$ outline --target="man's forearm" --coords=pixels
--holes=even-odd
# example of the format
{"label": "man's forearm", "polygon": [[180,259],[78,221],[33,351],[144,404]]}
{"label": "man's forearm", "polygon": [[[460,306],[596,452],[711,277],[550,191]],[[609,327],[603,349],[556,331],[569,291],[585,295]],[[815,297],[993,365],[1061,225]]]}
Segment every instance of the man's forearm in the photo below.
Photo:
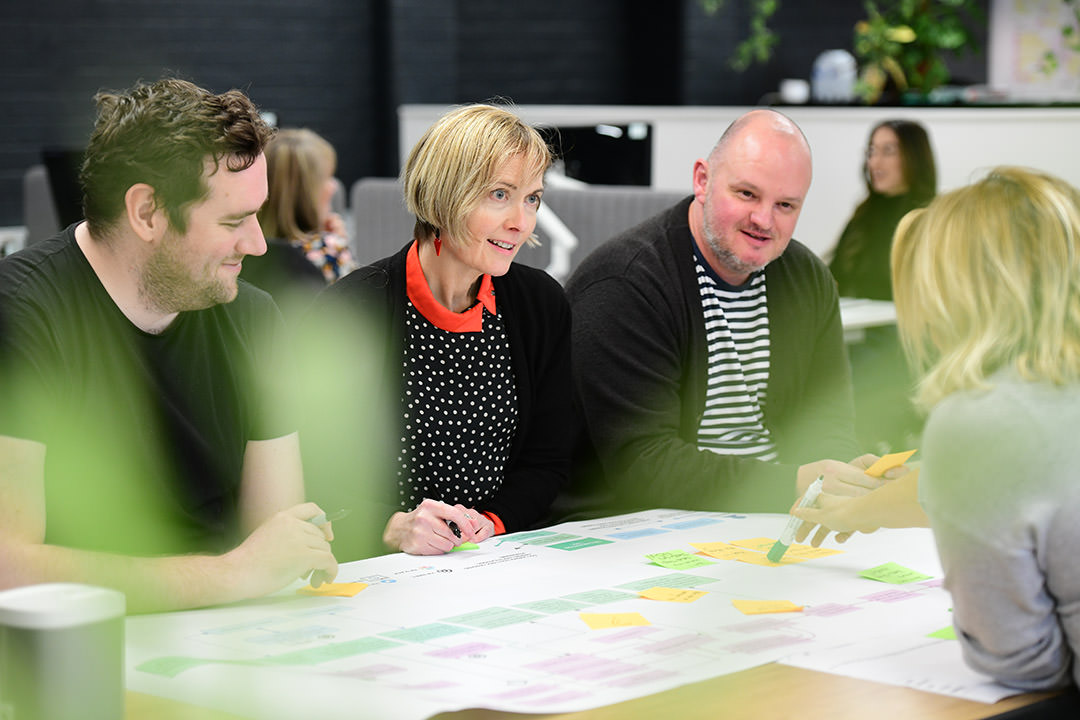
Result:
{"label": "man's forearm", "polygon": [[233,602],[251,597],[252,593],[245,586],[243,568],[237,567],[231,554],[174,556],[155,558],[132,557],[74,549],[51,545],[4,542],[0,546],[4,558],[0,565],[0,587],[9,587],[48,582],[76,582],[113,588],[126,594],[128,613],[160,612]]}

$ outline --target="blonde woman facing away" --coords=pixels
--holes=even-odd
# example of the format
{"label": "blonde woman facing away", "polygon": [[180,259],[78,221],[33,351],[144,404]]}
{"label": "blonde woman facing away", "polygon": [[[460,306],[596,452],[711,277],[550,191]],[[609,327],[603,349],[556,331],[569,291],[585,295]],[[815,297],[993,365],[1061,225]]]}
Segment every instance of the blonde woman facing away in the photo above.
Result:
{"label": "blonde woman facing away", "polygon": [[858,499],[825,497],[821,508],[796,511],[805,520],[844,533],[930,521],[954,604],[954,622],[968,665],[1006,685],[1028,690],[1058,688],[1080,679],[1080,665],[1072,660],[1080,645],[1080,522],[1080,448],[1075,439],[1080,423],[1080,191],[1054,176],[1020,168],[1000,167],[975,184],[949,193],[905,217],[898,229],[891,259],[900,335],[920,377],[916,401],[929,411],[922,451],[921,479],[910,474]]}
{"label": "blonde woman facing away", "polygon": [[551,153],[541,136],[506,108],[470,104],[447,113],[430,128],[411,151],[402,172],[406,206],[415,217],[414,237],[398,253],[352,273],[326,290],[315,306],[319,313],[334,315],[343,307],[375,318],[387,329],[371,339],[385,344],[384,376],[397,398],[398,444],[392,451],[395,477],[385,479],[386,501],[382,539],[387,548],[415,554],[439,554],[467,541],[479,542],[501,532],[525,529],[543,519],[568,473],[571,439],[569,309],[560,285],[543,271],[512,263],[521,246],[531,241]]}

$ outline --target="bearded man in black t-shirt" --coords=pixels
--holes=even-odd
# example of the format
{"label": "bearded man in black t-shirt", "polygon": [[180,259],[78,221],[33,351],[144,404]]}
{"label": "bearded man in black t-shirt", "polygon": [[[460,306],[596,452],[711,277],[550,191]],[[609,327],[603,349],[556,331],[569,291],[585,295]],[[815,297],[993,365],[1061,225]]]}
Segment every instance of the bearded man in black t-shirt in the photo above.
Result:
{"label": "bearded man in black t-shirt", "polygon": [[268,195],[264,146],[273,134],[249,99],[237,90],[215,95],[183,80],[166,79],[118,93],[98,93],[98,116],[81,171],[85,220],[0,262],[0,500],[0,588],[50,581],[74,581],[114,587],[126,593],[129,611],[157,611],[236,601],[272,592],[311,572],[315,583],[336,575],[329,525],[307,522],[322,512],[305,498],[298,437],[273,395],[282,335],[280,314],[269,296],[237,278],[244,258],[267,248],[255,214]]}

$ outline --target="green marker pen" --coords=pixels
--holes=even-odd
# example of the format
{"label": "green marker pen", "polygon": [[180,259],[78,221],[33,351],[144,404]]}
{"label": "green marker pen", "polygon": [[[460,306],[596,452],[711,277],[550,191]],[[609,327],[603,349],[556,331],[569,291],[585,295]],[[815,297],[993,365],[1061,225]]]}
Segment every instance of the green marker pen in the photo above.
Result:
{"label": "green marker pen", "polygon": [[[767,553],[767,557],[770,562],[779,563],[793,540],[798,528],[802,521],[798,517],[790,516],[788,522],[779,538]],[[819,476],[811,484],[797,507],[803,508],[812,506],[822,491],[824,476]]]}

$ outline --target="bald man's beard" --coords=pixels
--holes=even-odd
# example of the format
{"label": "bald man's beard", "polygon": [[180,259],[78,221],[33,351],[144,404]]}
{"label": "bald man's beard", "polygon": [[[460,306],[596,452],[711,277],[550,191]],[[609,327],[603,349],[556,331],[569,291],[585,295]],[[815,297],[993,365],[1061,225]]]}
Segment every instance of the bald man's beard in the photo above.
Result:
{"label": "bald man's beard", "polygon": [[764,265],[755,265],[747,262],[738,257],[734,252],[714,229],[710,208],[706,205],[703,215],[703,223],[705,242],[712,252],[715,258],[729,271],[738,275],[749,275],[764,269]]}

